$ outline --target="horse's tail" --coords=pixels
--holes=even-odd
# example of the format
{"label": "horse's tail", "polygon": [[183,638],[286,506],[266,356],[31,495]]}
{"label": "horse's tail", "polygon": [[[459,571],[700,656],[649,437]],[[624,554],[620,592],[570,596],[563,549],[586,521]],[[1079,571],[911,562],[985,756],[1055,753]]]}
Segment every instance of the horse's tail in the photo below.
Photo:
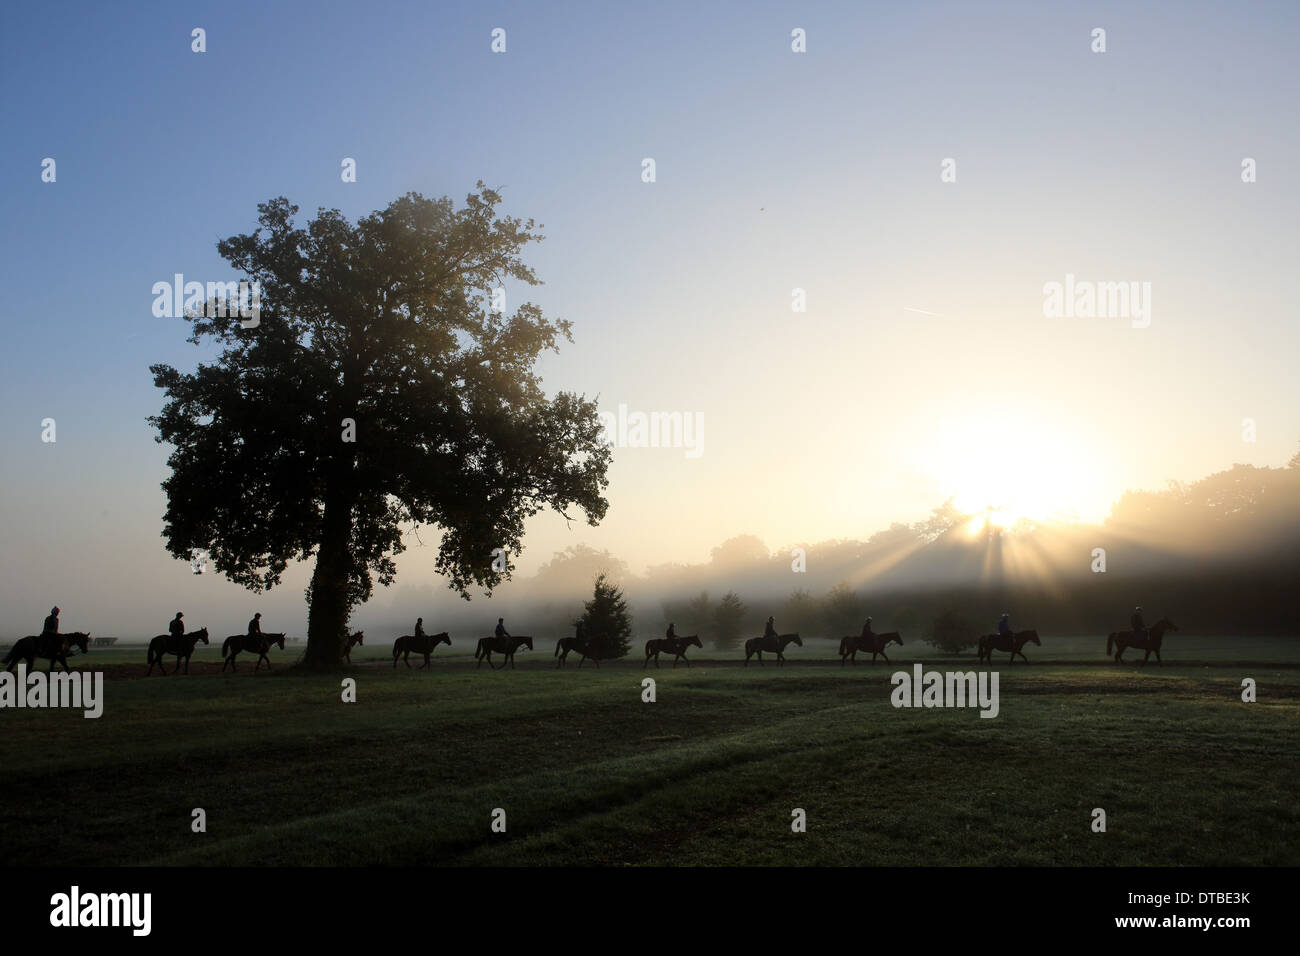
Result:
{"label": "horse's tail", "polygon": [[10,649],[2,662],[7,665],[15,660],[17,657],[18,642],[16,642]]}
{"label": "horse's tail", "polygon": [[394,660],[398,657],[406,643],[405,637],[403,636],[395,640],[392,653]]}
{"label": "horse's tail", "polygon": [[563,637],[557,642],[553,656],[557,658],[560,654],[563,643]]}
{"label": "horse's tail", "polygon": [[485,655],[484,646],[486,639],[480,638],[477,645],[475,655],[475,660],[479,660]]}
{"label": "horse's tail", "polygon": [[224,658],[229,656],[232,643],[236,640],[235,636],[230,636],[223,642],[222,649],[222,656]]}
{"label": "horse's tail", "polygon": [[151,641],[148,646],[147,653],[147,664],[152,667],[155,662],[155,642]]}
{"label": "horse's tail", "polygon": [[1111,632],[1108,636],[1107,641],[1106,652],[1107,656],[1111,655],[1116,636],[1114,632]]}

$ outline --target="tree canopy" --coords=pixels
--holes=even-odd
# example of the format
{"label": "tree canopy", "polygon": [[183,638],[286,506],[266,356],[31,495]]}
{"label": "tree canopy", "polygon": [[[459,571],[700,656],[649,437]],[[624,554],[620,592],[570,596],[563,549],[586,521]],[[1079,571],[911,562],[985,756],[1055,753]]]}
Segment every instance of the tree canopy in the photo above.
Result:
{"label": "tree canopy", "polygon": [[488,592],[511,572],[497,556],[521,551],[525,520],[548,507],[564,515],[578,507],[593,526],[604,517],[610,448],[603,440],[594,402],[565,391],[548,398],[532,368],[541,353],[571,339],[570,322],[549,320],[533,303],[494,313],[490,293],[506,283],[540,284],[519,253],[527,243],[542,239],[534,222],[496,215],[500,196],[480,182],[463,207],[411,193],[352,224],[337,210],[321,210],[305,227],[294,224],[298,208],[282,197],[260,205],[257,230],[218,242],[220,255],[263,289],[259,324],[246,328],[235,314],[190,315],[192,343],[211,340],[223,346],[218,360],[187,374],[160,363],[150,368],[167,401],[152,422],[159,441],[171,444],[164,537],[177,558],[203,548],[215,569],[255,592],[275,586],[291,560],[317,559],[310,587],[307,664],[335,667],[348,614],[380,584],[393,582],[406,526],[432,525],[441,535],[435,567],[465,599],[474,584]]}

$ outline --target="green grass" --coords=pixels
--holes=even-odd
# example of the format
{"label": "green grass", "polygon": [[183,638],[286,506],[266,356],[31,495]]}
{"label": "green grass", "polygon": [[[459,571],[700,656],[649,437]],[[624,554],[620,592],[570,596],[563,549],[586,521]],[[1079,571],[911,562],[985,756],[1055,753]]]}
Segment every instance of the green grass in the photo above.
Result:
{"label": "green grass", "polygon": [[[340,702],[340,679],[290,673],[279,650],[273,673],[219,675],[216,648],[201,648],[191,676],[141,679],[143,647],[97,651],[73,661],[108,672],[104,718],[86,721],[79,712],[4,710],[0,752],[7,821],[0,844],[6,864],[499,864],[802,865],[809,864],[1298,865],[1300,825],[1300,643],[1276,640],[1170,639],[1164,668],[1102,664],[1094,638],[1028,648],[1035,665],[1008,667],[1000,654],[1001,714],[991,721],[970,710],[899,710],[889,704],[889,675],[920,656],[941,669],[971,669],[973,660],[943,662],[918,653],[924,646],[889,647],[894,667],[795,666],[826,655],[820,645],[792,648],[787,668],[707,664],[643,672],[635,660],[554,672],[548,646],[521,653],[518,671],[473,670],[462,646],[438,649],[432,671],[392,670],[390,658],[353,668],[359,703]],[[1241,678],[1257,679],[1259,703],[1240,702]],[[655,677],[659,701],[642,704],[640,680]],[[507,813],[507,834],[490,832],[491,812],[499,806]],[[1107,810],[1108,833],[1090,832],[1092,808]],[[790,832],[791,809],[807,811],[808,833]],[[207,810],[208,833],[189,831],[194,807]]]}

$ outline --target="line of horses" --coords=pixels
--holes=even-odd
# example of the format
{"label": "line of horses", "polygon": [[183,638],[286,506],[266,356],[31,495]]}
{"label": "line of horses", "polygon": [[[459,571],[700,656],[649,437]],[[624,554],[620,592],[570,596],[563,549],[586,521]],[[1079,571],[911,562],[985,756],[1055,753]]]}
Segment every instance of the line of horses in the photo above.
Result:
{"label": "line of horses", "polygon": [[[165,634],[155,636],[148,645],[147,660],[149,667],[146,676],[151,675],[156,665],[164,676],[167,672],[163,659],[165,655],[175,656],[177,660],[172,674],[180,673],[183,661],[185,673],[189,673],[190,660],[198,643],[210,644],[208,629],[204,627],[197,630],[179,635]],[[285,633],[240,634],[227,637],[222,644],[223,674],[228,666],[232,671],[237,669],[236,660],[239,654],[245,652],[257,654],[256,672],[264,661],[269,670],[271,665],[268,653],[271,648],[277,646],[283,651],[286,643]]]}
{"label": "line of horses", "polygon": [[[3,662],[11,672],[21,660],[31,670],[37,658],[49,659],[51,672],[57,664],[71,672],[66,656],[75,648],[87,654],[91,635],[82,631],[62,634],[25,636],[13,645]],[[148,644],[149,676],[157,665],[162,674],[167,674],[163,659],[166,654],[178,658],[172,673],[189,672],[190,660],[198,643],[210,644],[207,627],[180,635],[157,635]],[[1142,663],[1147,664],[1154,652],[1158,666],[1162,665],[1161,648],[1165,634],[1180,629],[1166,616],[1142,634],[1127,631],[1109,633],[1105,652],[1120,664],[1127,649],[1146,651]],[[257,654],[255,670],[271,665],[268,653],[272,647],[285,648],[285,633],[231,635],[222,644],[223,670],[235,670],[239,653]],[[476,669],[486,662],[491,669],[515,668],[515,653],[522,647],[533,650],[534,638],[521,636],[479,638],[475,651]],[[871,653],[872,665],[880,658],[891,664],[885,650],[889,644],[904,645],[898,632],[842,636],[839,642],[840,666],[850,662],[856,666],[858,653]],[[1006,634],[983,634],[978,640],[978,662],[991,664],[994,651],[1010,653],[1010,664],[1018,657],[1028,663],[1023,647],[1030,643],[1042,646],[1036,629]],[[647,640],[644,646],[643,670],[653,661],[658,669],[661,655],[670,655],[674,669],[680,661],[692,666],[686,652],[692,647],[704,648],[699,634]],[[395,640],[392,653],[394,669],[400,657],[409,669],[412,652],[424,658],[420,669],[430,668],[432,652],[441,644],[452,645],[448,632],[403,636]],[[566,666],[570,653],[579,655],[579,668],[590,659],[598,669],[602,659],[608,659],[608,639],[601,636],[584,639],[565,637],[557,642],[554,654],[557,668]],[[745,666],[755,657],[762,666],[764,652],[774,655],[779,666],[786,662],[784,652],[789,645],[804,646],[798,632],[749,639],[744,642]],[[364,631],[347,634],[342,654],[349,664],[353,648],[364,645]],[[500,665],[493,663],[494,653],[502,657]]]}

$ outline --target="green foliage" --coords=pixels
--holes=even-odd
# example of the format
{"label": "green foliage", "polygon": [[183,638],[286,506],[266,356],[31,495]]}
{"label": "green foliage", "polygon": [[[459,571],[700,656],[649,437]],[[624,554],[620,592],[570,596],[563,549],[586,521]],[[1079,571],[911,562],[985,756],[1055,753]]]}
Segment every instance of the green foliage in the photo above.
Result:
{"label": "green foliage", "polygon": [[[374,583],[391,584],[408,525],[432,525],[442,532],[435,567],[466,600],[471,585],[490,591],[511,573],[493,565],[493,549],[519,554],[526,520],[541,510],[580,508],[593,526],[605,516],[609,447],[603,442],[595,403],[568,392],[547,398],[532,368],[541,354],[571,339],[569,322],[547,320],[537,306],[524,302],[510,315],[491,313],[487,291],[504,283],[539,284],[518,252],[540,238],[533,222],[496,216],[500,196],[480,183],[463,208],[411,193],[352,225],[336,210],[323,210],[303,228],[293,223],[298,208],[281,197],[259,206],[259,229],[218,242],[219,254],[262,288],[260,323],[245,329],[237,315],[191,316],[193,343],[210,339],[224,348],[217,360],[187,375],[161,363],[150,368],[168,401],[152,419],[158,441],[173,444],[163,533],[170,553],[186,560],[194,547],[206,550],[215,569],[254,592],[276,586],[290,561],[317,558],[310,590],[308,662],[320,667],[337,661],[338,640],[351,610],[370,597]],[[342,440],[344,419],[355,421],[355,441]]]}
{"label": "green foliage", "polygon": [[713,617],[714,647],[719,651],[733,650],[739,646],[744,620],[747,610],[736,592],[728,591],[714,611]]}
{"label": "green foliage", "polygon": [[807,589],[795,588],[781,608],[777,616],[784,631],[807,633],[815,629],[819,620],[819,609],[817,601]]}
{"label": "green foliage", "polygon": [[629,652],[632,629],[632,620],[622,590],[608,580],[606,574],[602,573],[596,578],[592,600],[585,603],[585,612],[581,618],[585,634],[590,638],[600,637],[604,641],[601,652],[602,659],[623,657]]}
{"label": "green foliage", "polygon": [[691,599],[670,599],[662,601],[663,617],[662,625],[665,629],[670,622],[676,625],[676,633],[680,635],[701,634],[712,630],[713,622],[712,604],[706,591],[702,591]]}
{"label": "green foliage", "polygon": [[824,621],[828,629],[827,636],[836,637],[859,633],[866,616],[865,604],[853,588],[842,581],[829,591],[824,602]]}
{"label": "green foliage", "polygon": [[979,634],[970,622],[949,609],[933,622],[930,634],[926,642],[946,653],[958,654],[978,643]]}

